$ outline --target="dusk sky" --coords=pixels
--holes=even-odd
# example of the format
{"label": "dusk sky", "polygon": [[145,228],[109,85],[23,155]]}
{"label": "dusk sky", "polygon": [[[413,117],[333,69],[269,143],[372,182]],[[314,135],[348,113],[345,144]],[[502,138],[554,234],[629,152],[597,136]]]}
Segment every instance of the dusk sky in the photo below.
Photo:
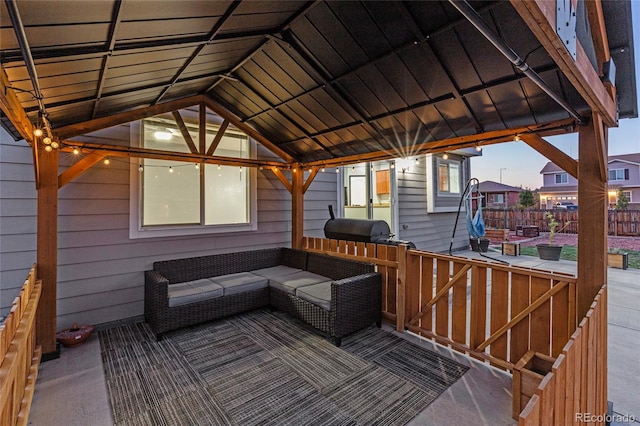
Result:
{"label": "dusk sky", "polygon": [[[502,183],[514,186],[521,186],[525,188],[535,189],[542,186],[542,176],[540,172],[544,166],[549,160],[523,142],[511,142],[484,147],[482,156],[471,159],[471,175],[481,181],[490,180],[500,183],[500,174],[502,169]],[[609,129],[609,155],[616,155],[634,153],[640,153],[640,118],[620,120],[619,127]],[[632,9],[634,33],[634,48],[636,75],[636,84],[640,89],[640,1],[632,1]],[[548,141],[572,157],[577,159],[578,153],[578,133],[545,138]]]}

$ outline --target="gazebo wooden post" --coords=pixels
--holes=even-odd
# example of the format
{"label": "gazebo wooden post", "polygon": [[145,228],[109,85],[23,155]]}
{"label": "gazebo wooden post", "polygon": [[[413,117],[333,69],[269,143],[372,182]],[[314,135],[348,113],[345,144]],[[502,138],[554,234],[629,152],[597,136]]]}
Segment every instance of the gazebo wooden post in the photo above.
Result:
{"label": "gazebo wooden post", "polygon": [[303,244],[302,244],[304,232],[304,173],[299,164],[294,164],[292,170],[292,192],[291,190],[292,198],[292,248],[301,249]]}
{"label": "gazebo wooden post", "polygon": [[42,279],[42,291],[37,312],[37,321],[36,336],[37,344],[42,345],[43,360],[54,359],[60,355],[56,342],[57,288],[58,209],[58,151],[46,152],[40,144],[39,148],[40,174],[39,178],[40,185],[37,191],[37,263],[38,279]]}
{"label": "gazebo wooden post", "polygon": [[607,169],[607,128],[603,123],[599,114],[595,112],[589,124],[579,128],[579,177],[578,192],[579,208],[578,263],[577,267],[578,277],[578,286],[577,309],[578,319],[584,318],[601,286],[607,282],[607,250],[608,208],[607,185],[608,174]]}

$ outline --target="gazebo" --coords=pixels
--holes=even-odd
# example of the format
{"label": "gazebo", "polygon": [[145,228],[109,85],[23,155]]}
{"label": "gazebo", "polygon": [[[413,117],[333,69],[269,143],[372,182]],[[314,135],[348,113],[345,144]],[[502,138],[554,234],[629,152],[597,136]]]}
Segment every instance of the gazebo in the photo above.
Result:
{"label": "gazebo", "polygon": [[[87,2],[6,0],[0,7],[2,19],[0,94],[3,127],[16,141],[25,140],[32,152],[32,185],[37,203],[13,214],[35,217],[37,234],[34,260],[20,266],[26,273],[35,261],[17,308],[1,305],[9,314],[4,331],[17,340],[0,348],[5,363],[14,358],[25,361],[24,368],[9,367],[16,387],[29,390],[28,375],[32,358],[55,359],[60,306],[65,311],[74,295],[102,298],[117,275],[127,275],[109,314],[98,304],[88,309],[104,322],[141,315],[142,273],[155,258],[168,258],[191,251],[201,253],[238,250],[244,247],[282,245],[357,259],[367,257],[387,272],[383,313],[401,331],[407,329],[510,371],[529,350],[554,357],[554,369],[520,417],[526,424],[560,423],[577,412],[606,413],[607,131],[621,119],[638,117],[630,1],[577,0],[380,2],[338,1],[166,1],[106,0]],[[376,251],[374,246],[317,238],[320,219],[311,203],[336,202],[335,175],[321,172],[347,165],[438,154],[514,141],[523,142],[578,179],[580,200],[577,278],[529,272],[400,247]],[[140,176],[155,168],[178,169],[170,164],[250,170],[246,227],[207,234],[149,234],[138,224]],[[579,161],[571,158],[544,139],[549,135],[579,133]],[[145,131],[156,130],[170,126],[184,143],[178,148],[143,142]],[[504,318],[496,301],[487,312],[486,271],[492,271],[493,286],[505,285]],[[69,220],[86,213],[88,202],[103,199],[93,216],[71,237]],[[60,304],[62,277],[69,282],[95,278],[97,290],[65,285],[65,303]],[[221,149],[239,134],[251,141],[246,150]],[[20,407],[21,394],[2,399],[2,407]],[[285,211],[286,222],[268,222],[269,211]],[[320,176],[331,189],[314,192],[313,182]],[[434,275],[433,292],[426,294],[425,279]],[[567,409],[564,394],[579,395]],[[122,165],[109,172],[104,160]],[[471,288],[467,313],[467,279]],[[273,182],[280,185],[270,198]],[[591,375],[581,375],[588,365]]]}

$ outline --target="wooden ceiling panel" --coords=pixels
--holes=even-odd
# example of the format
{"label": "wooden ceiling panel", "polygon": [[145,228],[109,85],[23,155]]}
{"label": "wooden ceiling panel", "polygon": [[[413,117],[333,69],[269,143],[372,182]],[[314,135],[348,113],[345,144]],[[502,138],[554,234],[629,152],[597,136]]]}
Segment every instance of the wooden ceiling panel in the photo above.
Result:
{"label": "wooden ceiling panel", "polygon": [[46,47],[64,48],[71,47],[79,47],[91,45],[101,45],[105,43],[108,36],[109,22],[98,24],[67,25],[56,27],[56,38],[51,38],[51,28],[45,27],[29,27],[25,28],[25,32],[30,45],[31,49],[35,50]]}
{"label": "wooden ceiling panel", "polygon": [[145,76],[149,75],[153,76],[162,73],[162,75],[175,74],[175,69],[180,67],[184,63],[184,59],[174,59],[176,60],[161,61],[136,65],[114,67],[113,65],[109,67],[106,75],[107,80],[124,77],[135,76],[139,76],[139,78],[146,78]]}
{"label": "wooden ceiling panel", "polygon": [[171,61],[181,59],[186,59],[192,54],[195,49],[193,46],[188,48],[174,48],[164,49],[158,48],[138,53],[127,53],[123,52],[118,54],[113,55],[110,59],[109,64],[110,68],[137,66],[143,64],[148,64],[152,67],[158,67],[165,61]]}
{"label": "wooden ceiling panel", "polygon": [[122,22],[118,28],[117,37],[118,42],[132,41],[137,40],[159,40],[165,38],[170,38],[196,36],[206,36],[211,30],[218,20],[218,17],[204,17],[206,18],[176,19],[167,19],[144,21]]}
{"label": "wooden ceiling panel", "polygon": [[232,2],[231,0],[202,1],[203,0],[182,0],[173,2],[164,0],[146,0],[144,1],[128,1],[123,4],[123,20],[130,21],[145,21],[151,19],[159,20],[170,19],[177,19],[195,17],[221,17]]}

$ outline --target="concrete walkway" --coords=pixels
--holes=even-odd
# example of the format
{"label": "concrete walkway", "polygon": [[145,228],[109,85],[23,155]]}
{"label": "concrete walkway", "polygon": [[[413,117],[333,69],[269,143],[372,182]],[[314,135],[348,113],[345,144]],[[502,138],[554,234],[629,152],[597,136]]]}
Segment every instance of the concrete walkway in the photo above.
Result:
{"label": "concrete walkway", "polygon": [[[612,402],[614,412],[635,417],[637,424],[640,424],[640,269],[623,269],[608,268],[608,400]],[[512,265],[545,270],[577,274],[577,262],[564,260],[556,261],[547,261],[531,256],[504,256],[497,252],[489,251],[486,255],[491,258],[505,261]],[[452,254],[466,257],[490,260],[476,252],[467,251]]]}

